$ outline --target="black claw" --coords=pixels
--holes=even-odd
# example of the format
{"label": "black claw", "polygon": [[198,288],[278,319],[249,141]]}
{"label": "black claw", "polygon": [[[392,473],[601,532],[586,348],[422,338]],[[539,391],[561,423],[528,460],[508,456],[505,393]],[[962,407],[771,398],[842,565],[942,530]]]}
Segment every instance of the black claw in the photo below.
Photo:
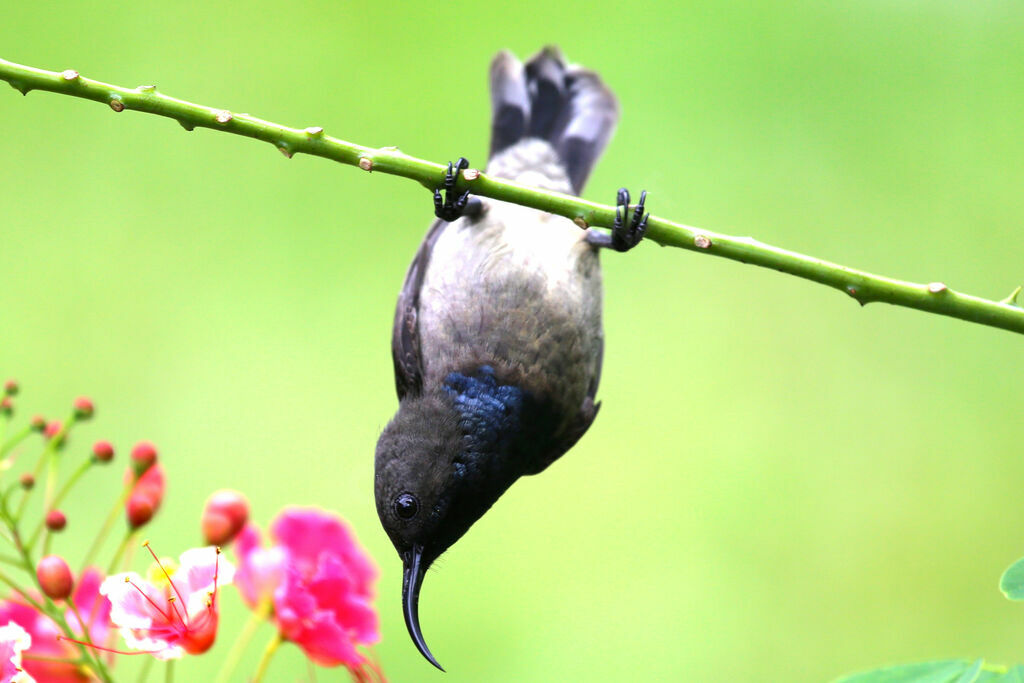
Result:
{"label": "black claw", "polygon": [[642,191],[638,204],[634,207],[631,220],[629,216],[629,206],[630,194],[626,188],[620,188],[617,195],[616,218],[611,233],[610,246],[617,251],[625,252],[637,245],[642,239],[645,233],[649,214],[644,214],[644,208],[647,191]]}
{"label": "black claw", "polygon": [[[470,194],[468,190],[456,196],[455,190],[459,172],[470,167],[469,161],[461,156],[454,165],[449,162],[442,187],[434,190],[434,198],[435,216],[450,223],[463,215],[469,202]],[[441,189],[445,190],[442,198]]]}

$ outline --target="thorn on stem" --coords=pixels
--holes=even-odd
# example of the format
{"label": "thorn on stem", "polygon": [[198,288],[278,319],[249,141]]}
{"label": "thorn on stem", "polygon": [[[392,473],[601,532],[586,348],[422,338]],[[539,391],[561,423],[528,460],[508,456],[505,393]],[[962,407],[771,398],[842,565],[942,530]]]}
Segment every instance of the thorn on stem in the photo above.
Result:
{"label": "thorn on stem", "polygon": [[358,166],[364,171],[371,172],[373,168],[373,160],[368,157],[361,157],[358,162]]}
{"label": "thorn on stem", "polygon": [[306,134],[312,137],[321,137],[324,131],[323,127],[317,126],[306,127],[305,132]]}
{"label": "thorn on stem", "polygon": [[934,294],[938,294],[943,292],[947,290],[947,286],[941,282],[932,282],[927,285],[927,289],[929,293]]}
{"label": "thorn on stem", "polygon": [[697,248],[702,249],[708,249],[712,245],[712,241],[705,235],[699,234],[694,237],[694,243]]}
{"label": "thorn on stem", "polygon": [[119,113],[125,109],[125,104],[119,99],[110,99],[109,105],[112,110]]}
{"label": "thorn on stem", "polygon": [[156,85],[140,85],[135,89],[139,92],[150,93],[156,90]]}
{"label": "thorn on stem", "polygon": [[472,181],[477,179],[480,175],[480,171],[477,169],[470,168],[463,170],[462,174],[464,179],[468,181]]}
{"label": "thorn on stem", "polygon": [[218,123],[223,124],[227,124],[233,119],[233,115],[229,111],[225,110],[217,110],[215,113],[215,119]]}
{"label": "thorn on stem", "polygon": [[9,81],[11,87],[19,91],[23,96],[28,94],[31,88],[19,81]]}
{"label": "thorn on stem", "polygon": [[1019,295],[1024,287],[1018,286],[1007,297],[1000,301],[1000,303],[1015,306],[1017,306],[1016,300]]}
{"label": "thorn on stem", "polygon": [[184,120],[178,120],[179,125],[187,131],[190,132],[194,130],[194,125]]}
{"label": "thorn on stem", "polygon": [[69,82],[77,80],[81,76],[77,71],[72,69],[68,69],[61,73],[61,78],[64,80]]}
{"label": "thorn on stem", "polygon": [[285,143],[281,143],[278,149],[286,158],[292,158],[293,154],[289,147]]}

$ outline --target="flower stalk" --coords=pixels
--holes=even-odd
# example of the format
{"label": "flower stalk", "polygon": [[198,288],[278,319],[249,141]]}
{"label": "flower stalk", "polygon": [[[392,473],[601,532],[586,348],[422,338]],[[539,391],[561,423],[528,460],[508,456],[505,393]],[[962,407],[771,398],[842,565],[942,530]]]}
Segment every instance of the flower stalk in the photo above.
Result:
{"label": "flower stalk", "polygon": [[261,683],[266,673],[269,663],[283,641],[283,637],[279,632],[275,632],[269,641],[259,661],[256,669],[251,679],[251,683]]}
{"label": "flower stalk", "polygon": [[239,634],[235,639],[215,679],[215,683],[228,683],[231,679],[245,650],[261,624],[269,618],[272,612],[273,604],[271,598],[267,597],[262,599],[252,612]]}
{"label": "flower stalk", "polygon": [[[203,127],[270,142],[288,159],[298,152],[318,156],[365,169],[412,179],[429,189],[441,186],[446,166],[409,156],[394,147],[370,148],[326,135],[321,127],[291,128],[248,115],[192,103],[168,96],[147,85],[131,89],[86,78],[73,70],[56,72],[20,65],[0,59],[0,78],[25,95],[32,90],[42,90],[105,103],[115,112],[131,110],[172,118],[187,130]],[[1024,309],[1016,304],[1017,290],[1001,302],[954,291],[942,282],[916,283],[877,275],[760,242],[752,238],[712,232],[651,215],[648,222],[647,238],[661,245],[676,247],[769,268],[838,289],[862,305],[880,301],[1024,334]],[[521,185],[468,168],[458,179],[458,189],[560,215],[575,221],[581,227],[612,227],[616,208],[580,198]]]}

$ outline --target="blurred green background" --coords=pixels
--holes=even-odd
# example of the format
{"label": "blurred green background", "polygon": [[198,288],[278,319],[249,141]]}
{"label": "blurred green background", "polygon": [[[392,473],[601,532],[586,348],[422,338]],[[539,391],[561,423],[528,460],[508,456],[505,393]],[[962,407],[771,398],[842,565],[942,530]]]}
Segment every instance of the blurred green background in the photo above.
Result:
{"label": "blurred green background", "polygon": [[[210,491],[224,485],[245,491],[262,526],[287,504],[319,505],[346,516],[380,567],[381,663],[393,681],[552,681],[583,680],[818,681],[883,663],[959,655],[1009,662],[1024,660],[1024,612],[996,589],[1001,571],[1024,552],[1020,359],[1024,339],[1006,332],[878,304],[861,309],[841,293],[773,272],[650,244],[626,256],[606,255],[606,350],[600,420],[576,448],[542,476],[520,481],[430,573],[421,599],[424,634],[448,675],[430,669],[410,643],[400,614],[400,563],[377,521],[371,492],[375,438],[396,407],[388,345],[394,300],[413,252],[432,217],[430,195],[414,183],[302,156],[287,161],[268,144],[202,130],[188,134],[171,121],[41,92],[23,97],[5,86],[0,92],[0,371],[21,381],[20,416],[63,414],[78,393],[94,397],[98,417],[73,436],[67,460],[77,460],[95,438],[112,438],[123,457],[136,439],[157,442],[169,475],[169,496],[147,536],[167,556],[197,543],[199,508]],[[320,125],[338,137],[442,162],[463,155],[482,165],[488,145],[487,61],[501,47],[525,56],[553,41],[573,60],[599,70],[622,101],[622,123],[584,196],[609,203],[619,185],[647,189],[652,212],[695,225],[743,235],[871,271],[1000,299],[1024,279],[1024,40],[1024,2],[775,2],[650,4],[495,3],[257,2],[242,5],[203,2],[7,3],[0,31],[0,55],[13,61],[131,86],[153,82],[165,93],[295,126]],[[70,522],[56,549],[78,559],[117,491],[120,467],[92,472],[67,508]],[[229,592],[219,643],[211,653],[179,664],[179,680],[204,680],[216,670],[246,612]],[[289,646],[271,663],[270,681],[310,680],[301,652]],[[269,626],[248,651],[237,679],[251,673]],[[316,681],[347,680],[344,670],[316,670]],[[129,658],[118,666],[126,680],[142,662]]]}

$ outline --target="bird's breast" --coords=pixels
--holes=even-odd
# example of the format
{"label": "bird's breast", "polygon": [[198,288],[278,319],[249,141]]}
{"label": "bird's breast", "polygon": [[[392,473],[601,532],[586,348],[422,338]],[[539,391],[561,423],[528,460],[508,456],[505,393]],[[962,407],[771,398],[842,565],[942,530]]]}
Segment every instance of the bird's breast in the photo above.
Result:
{"label": "bird's breast", "polygon": [[[601,274],[596,250],[583,240],[584,232],[565,218],[502,202],[488,201],[485,213],[476,220],[462,219],[447,226],[434,245],[421,291],[418,321],[427,380],[438,380],[452,370],[488,364],[522,376],[525,385],[540,385],[561,382],[566,386],[551,387],[557,391],[578,395],[599,368],[601,339]],[[564,378],[552,378],[551,374],[563,374]]]}

